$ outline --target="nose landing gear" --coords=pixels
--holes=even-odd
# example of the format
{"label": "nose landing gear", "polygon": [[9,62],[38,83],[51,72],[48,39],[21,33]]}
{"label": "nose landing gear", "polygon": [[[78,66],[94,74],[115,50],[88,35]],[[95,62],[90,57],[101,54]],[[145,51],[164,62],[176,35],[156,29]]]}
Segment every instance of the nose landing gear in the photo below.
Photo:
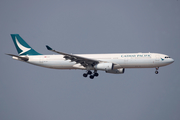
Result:
{"label": "nose landing gear", "polygon": [[160,73],[158,71],[159,67],[156,67],[155,75],[156,74]]}

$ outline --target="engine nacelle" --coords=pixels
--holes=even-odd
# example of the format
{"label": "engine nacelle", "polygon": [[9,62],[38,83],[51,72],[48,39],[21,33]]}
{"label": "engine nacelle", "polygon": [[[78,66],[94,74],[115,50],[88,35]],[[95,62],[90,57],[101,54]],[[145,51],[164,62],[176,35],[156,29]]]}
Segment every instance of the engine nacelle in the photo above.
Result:
{"label": "engine nacelle", "polygon": [[117,74],[122,74],[126,71],[125,70],[124,68],[120,68],[120,69],[106,70],[106,73]]}
{"label": "engine nacelle", "polygon": [[113,63],[100,63],[96,65],[93,67],[97,70],[103,70],[108,71],[113,69]]}

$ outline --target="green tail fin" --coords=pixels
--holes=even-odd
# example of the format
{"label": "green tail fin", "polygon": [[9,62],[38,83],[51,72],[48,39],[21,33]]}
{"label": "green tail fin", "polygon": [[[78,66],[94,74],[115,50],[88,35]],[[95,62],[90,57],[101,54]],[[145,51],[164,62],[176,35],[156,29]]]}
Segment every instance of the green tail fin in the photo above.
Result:
{"label": "green tail fin", "polygon": [[37,52],[26,43],[19,35],[20,34],[11,34],[11,36],[16,48],[19,55],[43,55]]}

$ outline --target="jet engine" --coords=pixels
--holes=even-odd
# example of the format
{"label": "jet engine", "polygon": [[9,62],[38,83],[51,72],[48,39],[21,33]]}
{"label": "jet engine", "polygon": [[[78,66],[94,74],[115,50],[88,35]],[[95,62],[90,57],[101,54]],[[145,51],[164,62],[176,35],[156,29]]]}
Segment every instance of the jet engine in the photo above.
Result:
{"label": "jet engine", "polygon": [[93,67],[97,70],[103,70],[108,71],[113,69],[113,63],[100,63],[96,65]]}
{"label": "jet engine", "polygon": [[125,70],[124,68],[122,68],[118,69],[106,70],[106,73],[117,74],[122,74],[126,71]]}

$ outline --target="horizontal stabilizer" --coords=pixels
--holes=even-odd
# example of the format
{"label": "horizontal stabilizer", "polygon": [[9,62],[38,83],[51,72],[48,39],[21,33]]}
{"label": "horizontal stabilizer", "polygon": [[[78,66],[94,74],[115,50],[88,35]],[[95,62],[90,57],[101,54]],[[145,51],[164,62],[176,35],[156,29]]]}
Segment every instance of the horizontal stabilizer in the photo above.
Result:
{"label": "horizontal stabilizer", "polygon": [[28,61],[30,59],[26,56],[24,57],[11,54],[5,54],[11,56],[16,59],[24,61]]}

